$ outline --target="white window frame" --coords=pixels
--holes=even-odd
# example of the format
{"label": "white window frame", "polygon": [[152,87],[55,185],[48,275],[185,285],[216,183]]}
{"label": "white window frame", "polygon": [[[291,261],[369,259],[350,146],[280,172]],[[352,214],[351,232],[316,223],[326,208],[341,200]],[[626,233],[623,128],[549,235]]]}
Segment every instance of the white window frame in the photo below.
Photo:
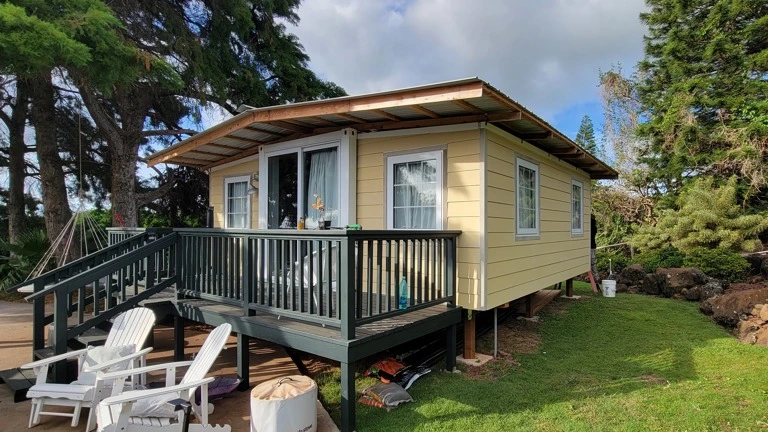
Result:
{"label": "white window frame", "polygon": [[442,230],[444,225],[443,216],[443,209],[445,204],[443,200],[444,194],[444,161],[444,150],[433,150],[388,156],[386,159],[386,203],[387,207],[386,212],[386,223],[387,229],[393,229],[394,217],[394,177],[393,170],[395,164],[400,164],[410,162],[417,162],[432,159],[436,159],[436,219],[435,230]]}
{"label": "white window frame", "polygon": [[[573,179],[572,178],[571,185],[571,233],[574,235],[583,235],[584,229],[584,203],[583,182]],[[574,218],[573,205],[576,197],[573,192],[574,185],[579,187],[579,200],[581,216],[579,220],[581,225],[577,228],[573,227]]]}
{"label": "white window frame", "polygon": [[[540,174],[538,165],[523,158],[517,157],[516,162],[515,174],[516,188],[515,198],[516,198],[515,207],[516,237],[534,237],[540,235],[540,226],[541,222],[540,217]],[[524,228],[520,227],[521,220],[519,216],[519,208],[521,188],[519,187],[520,171],[520,166],[535,172],[535,195],[536,215],[535,220],[536,224],[535,228]]]}
{"label": "white window frame", "polygon": [[[247,187],[246,191],[250,188],[250,176],[246,175],[242,176],[224,177],[224,219],[223,224],[225,228],[231,228],[229,225],[229,184],[236,183],[245,182]],[[251,202],[251,195],[246,192],[247,204],[246,217],[246,226],[241,229],[249,229],[251,226],[252,209]]]}

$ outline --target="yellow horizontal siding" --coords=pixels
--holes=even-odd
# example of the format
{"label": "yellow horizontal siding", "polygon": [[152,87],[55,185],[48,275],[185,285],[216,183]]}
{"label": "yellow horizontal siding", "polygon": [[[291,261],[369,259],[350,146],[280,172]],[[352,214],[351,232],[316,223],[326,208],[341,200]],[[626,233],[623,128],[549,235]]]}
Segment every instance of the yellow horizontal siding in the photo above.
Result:
{"label": "yellow horizontal siding", "polygon": [[443,174],[446,185],[444,192],[444,229],[459,229],[463,232],[458,241],[457,264],[457,303],[465,307],[478,309],[480,302],[480,259],[482,244],[481,191],[480,187],[483,164],[480,154],[480,131],[467,131],[375,138],[358,137],[357,144],[357,221],[366,229],[386,229],[385,157],[390,154],[400,154],[415,151],[428,151],[437,148],[445,149],[446,157]]}
{"label": "yellow horizontal siding", "polygon": [[[506,133],[489,131],[487,135],[487,175],[486,194],[487,198],[486,278],[487,308],[491,308],[521,297],[587,271],[589,264],[589,244],[590,180],[586,174],[532,146]],[[522,157],[539,165],[540,186],[540,234],[534,238],[515,238],[515,157]],[[571,182],[573,178],[583,183],[584,233],[578,236],[571,233]]]}
{"label": "yellow horizontal siding", "polygon": [[[214,227],[224,227],[224,179],[230,177],[246,176],[250,177],[252,173],[257,173],[259,169],[258,159],[237,164],[213,171],[210,175],[209,179],[209,205],[214,207]],[[258,225],[258,194],[251,196],[250,202],[251,208],[251,228],[256,228]]]}

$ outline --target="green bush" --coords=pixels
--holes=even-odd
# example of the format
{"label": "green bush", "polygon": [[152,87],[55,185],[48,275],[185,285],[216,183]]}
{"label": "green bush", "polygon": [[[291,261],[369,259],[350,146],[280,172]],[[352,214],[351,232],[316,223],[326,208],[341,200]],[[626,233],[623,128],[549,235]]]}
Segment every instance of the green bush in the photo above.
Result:
{"label": "green bush", "polygon": [[644,252],[636,256],[632,262],[640,264],[648,272],[655,272],[657,268],[676,268],[684,266],[685,255],[677,249],[673,247],[665,247],[660,249]]}
{"label": "green bush", "polygon": [[596,264],[598,271],[604,272],[608,272],[611,267],[615,274],[616,273],[624,269],[629,264],[629,260],[624,253],[620,252],[596,251]]}
{"label": "green bush", "polygon": [[670,245],[687,254],[697,248],[723,248],[738,252],[749,252],[763,249],[760,236],[768,231],[768,213],[747,213],[738,200],[737,187],[737,178],[733,177],[722,185],[716,185],[713,178],[698,179],[682,192],[678,200],[679,209],[667,209],[662,211],[657,224],[641,226],[630,242],[644,252]]}
{"label": "green bush", "polygon": [[685,267],[695,267],[712,277],[734,281],[742,279],[745,275],[750,265],[742,256],[728,249],[722,248],[696,248],[686,255],[684,262]]}

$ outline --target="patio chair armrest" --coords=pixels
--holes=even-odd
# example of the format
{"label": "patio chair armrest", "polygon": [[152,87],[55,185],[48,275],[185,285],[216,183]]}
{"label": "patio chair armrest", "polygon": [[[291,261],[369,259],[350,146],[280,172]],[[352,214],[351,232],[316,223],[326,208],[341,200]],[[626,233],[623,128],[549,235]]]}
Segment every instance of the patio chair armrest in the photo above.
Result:
{"label": "patio chair armrest", "polygon": [[194,361],[182,361],[180,362],[167,363],[148,366],[120,371],[111,372],[101,375],[99,379],[106,380],[110,380],[122,377],[132,376],[160,370],[167,370],[171,368],[177,368],[190,366]]}
{"label": "patio chair armrest", "polygon": [[106,406],[138,401],[139,400],[170,393],[175,393],[196,388],[210,383],[215,380],[212,376],[204,379],[188,383],[182,384],[156,389],[131,391],[120,395],[114,396],[105,399],[100,403]]}
{"label": "patio chair armrest", "polygon": [[132,354],[109,361],[88,367],[84,368],[84,372],[97,372],[101,371],[106,370],[114,366],[119,365],[126,362],[137,358],[141,358],[153,350],[153,347],[149,347]]}
{"label": "patio chair armrest", "polygon": [[86,354],[88,350],[93,347],[88,347],[79,350],[73,351],[59,355],[40,360],[22,365],[19,369],[32,369],[48,365],[63,360],[80,356]]}

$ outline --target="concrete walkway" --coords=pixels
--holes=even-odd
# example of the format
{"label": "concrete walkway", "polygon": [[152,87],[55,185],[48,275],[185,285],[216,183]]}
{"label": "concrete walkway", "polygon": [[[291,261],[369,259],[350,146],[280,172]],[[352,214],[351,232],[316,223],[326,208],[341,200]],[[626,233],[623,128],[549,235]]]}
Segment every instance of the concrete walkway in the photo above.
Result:
{"label": "concrete walkway", "polygon": [[[32,305],[0,302],[0,370],[16,367],[31,360]],[[283,376],[300,374],[296,366],[281,346],[261,341],[252,341],[251,348],[250,382],[252,386],[267,380]],[[210,424],[231,424],[233,432],[246,432],[250,430],[250,391],[241,392],[235,391],[225,399],[214,402],[215,410],[210,416]],[[0,384],[0,411],[3,415],[1,430],[18,431],[27,429],[30,401],[13,403],[11,392],[4,384]],[[156,326],[154,335],[155,339],[155,347],[148,360],[149,365],[173,361],[172,327]],[[210,376],[236,376],[236,338],[231,336],[225,349],[212,368]],[[79,427],[75,428],[70,427],[68,418],[46,416],[41,418],[41,423],[33,429],[39,431],[84,431],[87,420],[87,410],[83,410]],[[190,326],[185,331],[185,357],[189,358],[200,349],[207,333],[196,327]],[[328,415],[318,402],[318,431],[339,431]],[[153,377],[161,381],[165,377],[158,374]]]}

